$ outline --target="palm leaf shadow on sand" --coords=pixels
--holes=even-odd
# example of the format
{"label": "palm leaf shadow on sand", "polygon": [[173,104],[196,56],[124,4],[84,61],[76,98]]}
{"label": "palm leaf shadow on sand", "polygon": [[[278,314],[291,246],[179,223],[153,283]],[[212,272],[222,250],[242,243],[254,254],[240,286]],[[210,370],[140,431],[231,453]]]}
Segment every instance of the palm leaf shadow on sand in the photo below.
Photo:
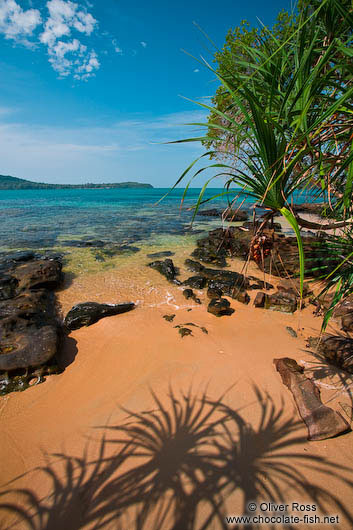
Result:
{"label": "palm leaf shadow on sand", "polygon": [[[41,498],[29,489],[8,489],[2,494],[6,500],[0,507],[15,516],[17,520],[12,529],[23,523],[32,530],[67,530],[83,528],[113,528],[119,530],[203,530],[211,528],[229,529],[224,517],[235,510],[226,502],[237,492],[242,494],[244,504],[239,512],[247,512],[248,501],[285,502],[285,491],[289,488],[316,504],[324,514],[327,503],[333,506],[353,524],[352,514],[331,491],[308,480],[303,469],[312,469],[321,476],[320,484],[325,482],[329,474],[352,488],[353,471],[321,457],[302,453],[298,447],[306,441],[298,431],[302,424],[295,419],[285,417],[283,403],[277,407],[270,397],[254,387],[259,416],[258,425],[250,425],[242,414],[225,403],[224,395],[217,400],[210,400],[205,392],[198,397],[191,390],[177,394],[172,390],[162,399],[153,394],[155,408],[142,413],[130,412],[124,424],[107,428],[100,442],[98,457],[90,461],[87,449],[80,459],[64,455],[56,455],[57,461],[35,470],[50,479],[51,491],[49,496]],[[20,502],[10,501],[16,496]]]}

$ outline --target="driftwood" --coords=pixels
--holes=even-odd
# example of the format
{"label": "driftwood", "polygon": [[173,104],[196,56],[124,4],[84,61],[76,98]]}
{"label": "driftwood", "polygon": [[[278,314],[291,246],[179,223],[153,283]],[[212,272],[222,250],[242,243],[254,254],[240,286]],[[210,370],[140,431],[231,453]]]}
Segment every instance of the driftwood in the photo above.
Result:
{"label": "driftwood", "polygon": [[280,358],[273,361],[277,370],[280,374],[283,382],[289,389],[292,393],[299,413],[306,425],[308,430],[308,440],[322,440],[333,437],[350,430],[350,426],[339,412],[337,412],[323,404],[320,397],[320,391],[313,381],[305,376],[302,367],[298,365],[294,359],[286,358]]}

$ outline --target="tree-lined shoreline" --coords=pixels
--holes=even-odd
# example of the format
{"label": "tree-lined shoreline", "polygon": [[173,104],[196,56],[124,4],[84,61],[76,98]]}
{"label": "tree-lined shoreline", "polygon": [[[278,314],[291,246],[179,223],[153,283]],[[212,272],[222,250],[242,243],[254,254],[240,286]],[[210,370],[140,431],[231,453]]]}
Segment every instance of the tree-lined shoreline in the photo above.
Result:
{"label": "tree-lined shoreline", "polygon": [[151,184],[140,183],[136,182],[106,183],[90,183],[73,185],[75,184],[57,184],[39,183],[11,176],[0,175],[0,190],[14,190],[37,189],[107,189],[130,188],[154,188]]}

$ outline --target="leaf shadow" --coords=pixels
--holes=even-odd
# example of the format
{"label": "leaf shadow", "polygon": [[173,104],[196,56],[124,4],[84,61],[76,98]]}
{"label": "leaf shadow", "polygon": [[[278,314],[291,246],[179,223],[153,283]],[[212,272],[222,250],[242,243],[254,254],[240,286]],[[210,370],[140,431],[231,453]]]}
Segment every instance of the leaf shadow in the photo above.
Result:
{"label": "leaf shadow", "polygon": [[[50,494],[41,498],[32,488],[15,488],[13,481],[2,494],[4,500],[0,505],[0,509],[9,514],[15,522],[6,526],[6,517],[2,528],[18,528],[21,523],[31,530],[76,530],[82,528],[129,530],[204,530],[211,528],[229,529],[225,519],[231,509],[229,502],[234,494],[241,493],[243,500],[242,512],[246,514],[249,501],[285,502],[288,488],[310,500],[324,513],[328,504],[333,505],[353,526],[353,517],[351,511],[330,488],[324,486],[329,476],[352,488],[353,469],[329,461],[323,457],[303,452],[303,444],[307,443],[301,430],[302,423],[285,413],[284,403],[275,404],[269,395],[254,386],[255,401],[250,405],[257,410],[258,420],[250,425],[243,410],[235,410],[228,404],[224,394],[215,400],[210,399],[205,391],[198,395],[191,389],[176,393],[171,387],[167,396],[158,397],[152,390],[153,409],[141,412],[126,411],[127,417],[122,424],[105,427],[96,458],[90,458],[87,443],[81,457],[74,457],[63,454],[48,456],[47,464],[34,470],[50,483]],[[321,478],[315,482],[306,477],[309,469]]]}

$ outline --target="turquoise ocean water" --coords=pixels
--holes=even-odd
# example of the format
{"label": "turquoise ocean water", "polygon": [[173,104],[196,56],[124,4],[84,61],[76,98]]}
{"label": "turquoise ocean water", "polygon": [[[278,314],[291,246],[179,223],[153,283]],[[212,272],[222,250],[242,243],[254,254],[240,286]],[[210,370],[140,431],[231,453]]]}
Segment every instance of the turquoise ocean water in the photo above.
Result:
{"label": "turquoise ocean water", "polygon": [[[68,241],[77,240],[88,241],[96,239],[113,243],[132,245],[142,241],[146,243],[164,235],[166,240],[171,237],[188,235],[206,230],[216,220],[200,216],[190,232],[192,212],[188,210],[196,201],[201,189],[190,189],[181,210],[182,189],[173,190],[162,202],[156,204],[169,189],[154,188],[152,189],[84,189],[0,191],[0,248],[1,252],[22,249],[49,249],[67,246]],[[227,201],[224,197],[203,205],[203,209],[227,206]],[[222,193],[223,189],[210,188],[206,191],[204,199]],[[295,202],[308,202],[308,195],[300,195]],[[250,208],[251,202],[246,199],[241,208]],[[241,197],[238,204],[245,198]]]}

